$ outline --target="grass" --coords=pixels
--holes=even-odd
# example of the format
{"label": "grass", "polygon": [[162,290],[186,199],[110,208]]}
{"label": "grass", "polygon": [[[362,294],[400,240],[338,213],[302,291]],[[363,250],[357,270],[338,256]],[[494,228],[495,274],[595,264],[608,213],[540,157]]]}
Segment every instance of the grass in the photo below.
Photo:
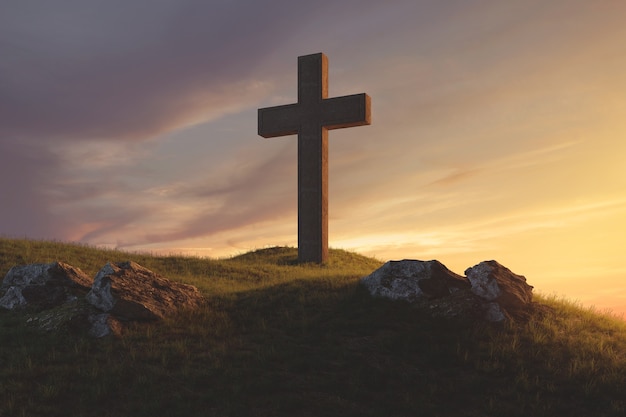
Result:
{"label": "grass", "polygon": [[131,327],[122,338],[97,340],[70,335],[45,334],[25,325],[23,317],[13,312],[0,312],[0,416],[416,416],[626,416],[626,323],[561,299],[536,297],[541,306],[527,323],[502,327],[432,319],[409,305],[371,298],[358,286],[358,279],[380,266],[382,262],[344,251],[331,250],[331,262],[325,266],[296,264],[297,252],[292,248],[272,248],[244,254],[231,259],[215,260],[173,256],[161,257],[127,253],[56,242],[0,239],[0,275],[16,264],[62,260],[93,275],[105,262],[132,260],[171,279],[196,285],[208,298],[205,308],[181,313],[158,324]]}

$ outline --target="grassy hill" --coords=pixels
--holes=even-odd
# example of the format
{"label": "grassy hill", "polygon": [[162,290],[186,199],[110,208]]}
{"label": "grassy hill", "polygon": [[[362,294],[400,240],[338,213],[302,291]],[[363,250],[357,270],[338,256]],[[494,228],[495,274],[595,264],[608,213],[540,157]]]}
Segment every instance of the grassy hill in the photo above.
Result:
{"label": "grassy hill", "polygon": [[132,260],[173,280],[194,284],[208,297],[205,308],[180,314],[162,323],[132,327],[122,338],[97,340],[69,335],[44,334],[25,325],[21,315],[0,310],[0,416],[509,416],[626,416],[626,325],[622,321],[581,308],[567,301],[537,297],[543,307],[527,323],[502,327],[431,319],[407,304],[371,299],[358,285],[359,278],[375,270],[382,262],[348,252],[331,249],[331,261],[328,266],[296,265],[297,251],[292,248],[268,248],[221,261],[176,256],[160,257],[125,253],[69,244],[0,238],[0,277],[16,264],[64,261],[93,275],[105,262]]}

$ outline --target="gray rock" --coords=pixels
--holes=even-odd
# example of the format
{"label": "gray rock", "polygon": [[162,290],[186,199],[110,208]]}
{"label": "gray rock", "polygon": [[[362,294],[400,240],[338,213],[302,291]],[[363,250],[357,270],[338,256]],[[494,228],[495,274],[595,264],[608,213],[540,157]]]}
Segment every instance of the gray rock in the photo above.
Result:
{"label": "gray rock", "polygon": [[532,291],[533,287],[527,284],[525,277],[514,273],[494,260],[489,261],[484,261],[466,270],[465,273],[472,286],[472,292],[485,300],[494,302],[498,304],[503,314],[514,315],[527,310],[532,301]]}
{"label": "gray rock", "polygon": [[501,295],[501,291],[497,281],[490,277],[491,267],[488,263],[483,262],[471,268],[468,268],[465,272],[471,284],[471,288],[473,293],[486,300],[492,301],[497,299]]}
{"label": "gray rock", "polygon": [[0,307],[10,310],[26,306],[27,302],[22,293],[21,288],[17,287],[9,287],[6,291],[4,295],[0,299]]}
{"label": "gray rock", "polygon": [[21,287],[51,284],[69,287],[79,287],[85,289],[89,289],[92,284],[92,279],[81,270],[63,262],[54,262],[47,264],[34,264],[15,266],[9,270],[2,282],[1,288],[6,288],[12,286]]}
{"label": "gray rock", "polygon": [[91,290],[86,294],[86,299],[90,304],[99,309],[106,312],[111,311],[115,305],[117,301],[113,296],[111,289],[111,279],[107,276],[115,272],[108,263],[104,268],[99,271],[96,276]]}
{"label": "gray rock", "polygon": [[505,321],[507,317],[503,311],[498,303],[494,302],[489,302],[484,304],[483,305],[484,317],[487,321],[492,322],[501,322]]}
{"label": "gray rock", "polygon": [[12,267],[5,276],[0,287],[3,288],[15,287],[19,288],[31,285],[45,285],[46,281],[50,278],[48,271],[55,264],[32,264],[28,265],[20,265]]}
{"label": "gray rock", "polygon": [[83,295],[90,288],[92,281],[86,274],[79,269],[61,262],[55,262],[48,264],[36,264],[16,266],[10,269],[2,281],[0,288],[4,293],[0,300],[0,306],[7,309],[30,307],[37,309],[45,309],[63,304],[77,295]]}
{"label": "gray rock", "polygon": [[361,283],[373,296],[388,298],[395,300],[403,300],[411,302],[441,298],[463,289],[469,289],[470,285],[467,279],[450,271],[438,261],[404,260],[400,261],[389,261],[380,268],[368,276],[362,278]]}
{"label": "gray rock", "polygon": [[112,335],[118,336],[121,334],[122,326],[120,322],[115,318],[111,315],[107,313],[96,313],[98,314],[93,314],[88,317],[88,320],[91,325],[88,334],[93,337],[99,338]]}

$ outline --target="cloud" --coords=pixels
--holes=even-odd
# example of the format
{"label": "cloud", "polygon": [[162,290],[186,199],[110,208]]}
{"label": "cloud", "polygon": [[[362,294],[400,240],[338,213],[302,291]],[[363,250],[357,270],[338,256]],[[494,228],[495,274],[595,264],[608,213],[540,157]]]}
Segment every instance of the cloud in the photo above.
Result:
{"label": "cloud", "polygon": [[194,185],[181,186],[172,197],[176,199],[182,199],[197,207],[193,215],[187,217],[168,232],[162,233],[146,233],[144,243],[154,243],[210,236],[223,231],[233,231],[254,224],[277,220],[295,214],[297,210],[295,190],[288,186],[281,179],[296,172],[295,149],[292,143],[284,146],[270,158],[249,165],[244,171],[234,172],[230,176],[217,180],[208,178]]}
{"label": "cloud", "polygon": [[453,185],[463,181],[476,175],[481,171],[478,169],[465,169],[463,170],[457,170],[450,174],[444,176],[444,177],[434,181],[429,184],[429,186],[434,186],[443,187]]}
{"label": "cloud", "polygon": [[[255,80],[253,70],[263,58],[265,45],[276,45],[296,23],[290,19],[278,20],[271,9],[259,3],[239,2],[151,1],[135,2],[66,1],[40,4],[35,8],[24,2],[10,2],[2,6],[0,16],[3,82],[0,86],[0,110],[3,114],[0,135],[20,138],[105,139],[113,140],[142,139],[178,126],[216,117],[250,104],[262,95],[266,87]],[[293,14],[294,7],[280,0],[274,4]]]}
{"label": "cloud", "polygon": [[[220,167],[202,169],[205,175],[176,180],[174,172],[167,173],[149,163],[157,157],[152,151],[129,153],[115,160],[115,151],[94,158],[80,157],[85,150],[51,153],[56,167],[49,177],[40,179],[42,188],[31,189],[29,196],[40,203],[34,206],[47,209],[44,213],[37,213],[37,218],[44,222],[50,222],[51,215],[43,215],[49,212],[68,220],[55,230],[55,238],[130,249],[152,246],[162,243],[200,238],[210,239],[221,232],[235,233],[251,224],[259,225],[296,215],[296,141],[288,141],[266,151],[272,155],[268,158],[250,159],[250,151],[241,152],[228,164],[240,168],[231,170]],[[113,147],[121,151],[128,146],[120,143]],[[291,183],[282,181],[285,177],[295,178]],[[37,236],[35,228],[29,236]],[[89,147],[93,152],[99,147]]]}
{"label": "cloud", "polygon": [[23,237],[55,238],[61,234],[66,221],[49,210],[49,205],[45,193],[47,186],[47,180],[60,167],[60,161],[51,153],[43,149],[25,145],[9,146],[0,140],[0,153],[2,160],[0,164],[0,191],[2,195],[2,202],[0,206],[0,233],[10,236]]}
{"label": "cloud", "polygon": [[[296,2],[277,0],[269,2],[243,1],[138,1],[134,2],[66,0],[39,4],[34,8],[29,2],[7,1],[0,6],[0,46],[3,52],[0,61],[3,81],[0,85],[0,112],[3,116],[0,126],[0,137],[76,140],[95,139],[120,140],[141,140],[183,126],[213,119],[251,105],[265,96],[273,81],[292,68],[283,67],[276,74],[276,63],[266,64],[273,51],[295,38],[307,26],[302,23],[324,21],[327,34],[349,23],[339,21],[358,4],[360,14],[369,9],[368,2],[349,1],[339,5],[329,0],[314,2]],[[365,33],[367,28],[356,28],[355,33]]]}

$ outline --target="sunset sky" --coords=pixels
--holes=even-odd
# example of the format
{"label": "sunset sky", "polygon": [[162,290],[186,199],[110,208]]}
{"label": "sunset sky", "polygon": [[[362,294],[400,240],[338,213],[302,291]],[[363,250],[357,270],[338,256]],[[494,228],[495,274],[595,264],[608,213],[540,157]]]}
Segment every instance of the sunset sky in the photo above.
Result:
{"label": "sunset sky", "polygon": [[223,257],[269,246],[297,244],[296,136],[267,139],[257,136],[257,108],[296,102],[297,56],[323,52],[329,57],[329,97],[365,92],[372,97],[372,126],[330,131],[329,246],[355,251],[381,259],[438,259],[458,274],[483,260],[494,259],[526,278],[542,294],[555,294],[619,313],[626,313],[626,2],[621,0],[484,0],[302,1],[86,0],[2,0],[0,6],[0,236],[73,241],[127,250]]}

